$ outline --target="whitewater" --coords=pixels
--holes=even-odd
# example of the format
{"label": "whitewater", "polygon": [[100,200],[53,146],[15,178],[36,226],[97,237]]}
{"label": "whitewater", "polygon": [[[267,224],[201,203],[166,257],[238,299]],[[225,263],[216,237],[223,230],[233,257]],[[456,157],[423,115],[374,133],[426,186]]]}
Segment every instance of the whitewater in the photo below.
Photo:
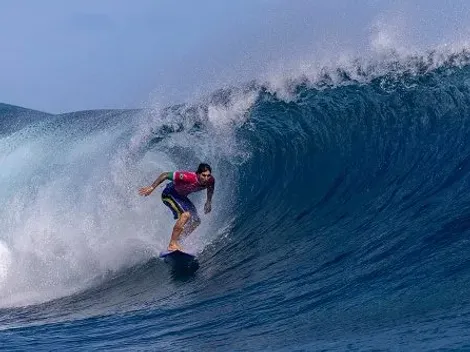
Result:
{"label": "whitewater", "polygon": [[[215,91],[194,102],[150,109],[81,111],[62,114],[51,114],[4,104],[0,107],[0,341],[6,350],[276,350],[469,350],[469,300],[470,262],[468,258],[470,219],[470,53],[465,49],[440,48],[423,54],[403,56],[395,52],[369,60],[359,59],[315,67],[279,80],[275,77]],[[137,188],[150,184],[162,171],[194,170],[201,161],[209,163],[217,180],[212,213],[202,217],[202,225],[182,245],[199,255],[200,268],[194,276],[174,277],[157,255],[166,247],[174,220],[157,193],[145,198],[138,196]],[[205,197],[194,194],[193,200],[200,210]]]}

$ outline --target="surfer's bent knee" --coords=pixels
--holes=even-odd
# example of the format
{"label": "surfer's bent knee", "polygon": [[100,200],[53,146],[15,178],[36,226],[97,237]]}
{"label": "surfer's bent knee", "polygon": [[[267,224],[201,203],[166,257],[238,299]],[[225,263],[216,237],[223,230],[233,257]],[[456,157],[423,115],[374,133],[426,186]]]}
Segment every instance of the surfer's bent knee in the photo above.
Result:
{"label": "surfer's bent knee", "polygon": [[186,221],[190,219],[191,217],[191,216],[190,212],[183,212],[181,215],[181,219]]}

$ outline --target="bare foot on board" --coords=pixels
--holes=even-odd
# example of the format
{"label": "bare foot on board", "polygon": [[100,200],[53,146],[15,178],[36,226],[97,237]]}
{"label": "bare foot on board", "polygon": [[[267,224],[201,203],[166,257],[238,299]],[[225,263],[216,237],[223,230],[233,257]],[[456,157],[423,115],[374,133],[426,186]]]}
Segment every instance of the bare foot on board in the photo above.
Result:
{"label": "bare foot on board", "polygon": [[180,250],[181,251],[182,249],[180,245],[175,241],[174,243],[172,240],[168,246],[167,250],[170,251]]}

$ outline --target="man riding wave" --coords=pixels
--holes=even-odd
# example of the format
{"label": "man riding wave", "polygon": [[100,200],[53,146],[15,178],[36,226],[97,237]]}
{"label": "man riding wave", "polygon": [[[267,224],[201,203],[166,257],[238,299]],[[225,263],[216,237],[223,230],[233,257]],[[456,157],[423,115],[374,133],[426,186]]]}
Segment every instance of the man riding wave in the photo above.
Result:
{"label": "man riding wave", "polygon": [[182,234],[186,237],[194,231],[201,222],[196,209],[194,205],[187,196],[192,193],[207,189],[207,196],[204,211],[207,215],[211,210],[211,203],[215,184],[215,180],[211,173],[211,167],[207,164],[201,162],[196,172],[182,171],[168,172],[164,172],[149,186],[140,188],[138,193],[142,196],[148,196],[163,182],[167,180],[171,181],[165,188],[162,193],[162,201],[172,212],[175,220],[177,220],[174,226],[168,248],[169,251],[182,250],[178,242]]}

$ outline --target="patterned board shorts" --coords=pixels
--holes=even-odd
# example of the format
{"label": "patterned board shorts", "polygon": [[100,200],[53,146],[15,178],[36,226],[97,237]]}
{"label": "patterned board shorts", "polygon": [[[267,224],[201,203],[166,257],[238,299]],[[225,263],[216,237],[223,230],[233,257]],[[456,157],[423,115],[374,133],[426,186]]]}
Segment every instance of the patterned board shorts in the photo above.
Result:
{"label": "patterned board shorts", "polygon": [[175,219],[179,219],[180,215],[184,212],[190,212],[191,216],[191,221],[200,222],[200,218],[199,217],[195,206],[186,196],[182,196],[177,193],[174,189],[171,183],[166,186],[166,187],[162,193],[162,200],[165,205],[170,208],[172,212]]}

